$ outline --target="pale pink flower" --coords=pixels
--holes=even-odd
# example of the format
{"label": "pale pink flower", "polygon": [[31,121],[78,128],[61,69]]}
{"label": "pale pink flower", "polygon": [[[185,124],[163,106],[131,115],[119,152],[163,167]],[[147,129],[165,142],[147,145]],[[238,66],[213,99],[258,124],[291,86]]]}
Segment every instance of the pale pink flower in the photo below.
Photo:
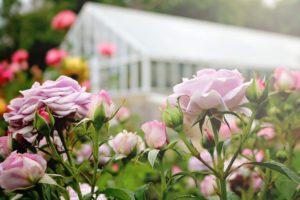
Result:
{"label": "pale pink flower", "polygon": [[289,90],[293,90],[296,88],[297,84],[297,78],[294,73],[294,72],[288,69],[282,68],[283,67],[275,69],[274,76],[274,86],[277,90],[282,91]]}
{"label": "pale pink flower", "polygon": [[19,189],[24,189],[32,186],[36,184],[44,175],[47,167],[47,163],[40,155],[36,154],[31,154],[27,153],[21,154],[13,152],[0,164],[0,187],[6,190],[11,191]]}
{"label": "pale pink flower", "polygon": [[[194,171],[205,171],[209,169],[200,161],[200,160],[195,157],[191,157],[189,160],[188,165],[188,169],[193,172]],[[206,150],[205,150],[200,153],[201,158],[205,161],[210,165],[212,166],[213,162],[212,157],[208,151]]]}
{"label": "pale pink flower", "polygon": [[257,136],[263,137],[263,138],[267,140],[271,140],[274,139],[274,138],[276,134],[274,128],[272,124],[263,124],[261,129],[260,130],[257,134]]}
{"label": "pale pink flower", "polygon": [[207,175],[201,182],[200,184],[201,192],[204,196],[210,196],[216,193],[215,192],[215,191],[217,187],[216,180],[215,176],[211,175]]}
{"label": "pale pink flower", "polygon": [[154,121],[149,121],[143,124],[141,128],[143,131],[145,135],[145,140],[147,144],[150,148],[160,149],[167,145],[168,143],[168,137],[167,133],[166,126],[163,122],[160,122],[156,120],[152,120]]}
{"label": "pale pink flower", "polygon": [[205,69],[198,71],[196,76],[191,79],[184,79],[183,82],[177,85],[173,89],[175,93],[168,97],[168,101],[175,106],[179,96],[180,98],[180,105],[185,115],[185,123],[193,123],[201,113],[207,110],[228,111],[240,111],[248,114],[251,112],[245,108],[241,108],[242,105],[247,102],[245,95],[246,89],[252,82],[248,82],[244,83],[244,77],[236,70],[227,70],[223,69],[219,70],[211,69]]}
{"label": "pale pink flower", "polygon": [[65,76],[61,76],[55,81],[45,81],[42,85],[36,82],[32,87],[32,88],[21,92],[22,97],[16,98],[11,101],[8,107],[10,111],[4,114],[5,121],[9,123],[9,129],[12,133],[14,139],[18,134],[30,142],[34,141],[36,137],[36,131],[33,126],[33,123],[36,110],[47,106],[55,118],[61,118],[70,117],[73,119],[77,119],[79,120],[87,116],[88,110],[88,106],[90,103],[90,94],[85,92],[78,83],[78,82],[70,78]]}
{"label": "pale pink flower", "polygon": [[73,11],[69,10],[64,10],[60,12],[52,19],[52,24],[51,24],[53,29],[58,30],[62,30],[70,28],[72,26],[76,19],[76,15]]}
{"label": "pale pink flower", "polygon": [[250,149],[246,148],[247,149],[243,149],[242,154],[243,155],[249,158],[254,158],[256,162],[262,162],[264,158],[264,151],[262,150],[254,150],[254,151]]}
{"label": "pale pink flower", "polygon": [[9,82],[14,78],[14,72],[10,67],[10,65],[6,62],[4,61],[0,63],[0,86],[4,85]]}
{"label": "pale pink flower", "polygon": [[[82,183],[84,184],[80,184],[80,190],[82,194],[83,195],[87,195],[91,193],[91,186],[86,183]],[[69,186],[68,188],[67,186],[67,191],[69,192],[70,200],[79,200],[78,194],[77,193],[74,189]],[[107,199],[104,194],[100,194],[97,198],[96,200],[107,200]],[[65,200],[63,199],[65,198],[61,197],[62,200]]]}
{"label": "pale pink flower", "polygon": [[130,112],[128,108],[124,106],[122,106],[119,110],[116,115],[116,119],[120,122],[123,122],[127,120],[130,116]]}
{"label": "pale pink flower", "polygon": [[48,65],[55,66],[59,66],[64,58],[68,55],[66,51],[54,48],[52,49],[50,49],[47,53],[45,59],[46,64]]}
{"label": "pale pink flower", "polygon": [[171,169],[172,173],[172,175],[174,175],[182,172],[182,170],[179,166],[175,165],[173,165]]}
{"label": "pale pink flower", "polygon": [[116,51],[116,50],[115,46],[109,43],[102,43],[98,45],[98,50],[101,55],[110,57],[114,55]]}
{"label": "pale pink flower", "polygon": [[2,156],[4,158],[8,156],[10,154],[11,150],[11,145],[12,147],[11,141],[12,143],[11,138],[11,137],[9,134],[8,136],[4,136],[0,137],[0,156]]}
{"label": "pale pink flower", "polygon": [[122,156],[127,156],[129,155],[135,150],[139,153],[143,151],[145,149],[145,145],[141,137],[136,134],[137,133],[127,132],[125,129],[124,131],[118,134],[112,139],[109,142],[109,144],[113,149],[116,154]]}
{"label": "pale pink flower", "polygon": [[[222,123],[222,124],[219,131],[219,135],[221,140],[226,140],[231,138],[232,136],[233,135],[241,131],[240,130],[239,127],[238,129],[237,123],[235,119],[228,121],[228,125],[226,123]],[[229,125],[229,127],[227,126]]]}

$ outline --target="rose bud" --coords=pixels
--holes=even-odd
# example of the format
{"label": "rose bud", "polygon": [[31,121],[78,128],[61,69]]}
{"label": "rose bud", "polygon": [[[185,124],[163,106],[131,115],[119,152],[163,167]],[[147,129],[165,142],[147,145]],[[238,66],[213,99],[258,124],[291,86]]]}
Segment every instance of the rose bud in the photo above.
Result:
{"label": "rose bud", "polygon": [[183,122],[183,116],[181,112],[178,107],[172,106],[168,103],[167,103],[162,114],[162,118],[166,125],[167,126],[170,128],[171,128],[178,132],[182,130]]}
{"label": "rose bud", "polygon": [[279,150],[276,154],[276,158],[279,162],[284,163],[287,159],[288,155],[286,151],[284,150]]}
{"label": "rose bud", "polygon": [[102,167],[103,166],[109,161],[111,156],[111,152],[110,147],[106,144],[102,144],[99,148],[99,163]]}
{"label": "rose bud", "polygon": [[219,134],[220,139],[224,141],[225,140],[230,139],[232,136],[233,135],[239,132],[240,132],[240,130],[237,124],[237,120],[235,118],[234,120],[230,120],[227,125],[227,123],[222,123],[220,127]]}
{"label": "rose bud", "polygon": [[54,66],[56,67],[60,65],[63,59],[68,55],[66,51],[54,48],[52,49],[50,49],[46,54],[45,61],[47,65]]}
{"label": "rose bud", "polygon": [[261,97],[265,88],[265,82],[263,80],[259,79],[255,79],[251,82],[253,83],[247,88],[246,92],[246,96],[250,101],[254,101],[255,102],[261,99]]}
{"label": "rose bud", "polygon": [[102,90],[97,94],[92,94],[91,97],[91,101],[89,105],[89,109],[88,114],[89,118],[95,122],[95,125],[101,126],[104,123],[111,117],[112,111],[112,101],[107,91],[103,90]]}
{"label": "rose bud", "polygon": [[282,68],[277,68],[274,73],[274,76],[275,80],[274,85],[275,89],[279,90],[280,91],[292,90],[296,87],[297,83],[297,80],[294,74],[291,70]]}
{"label": "rose bud", "polygon": [[116,115],[116,119],[120,122],[123,122],[127,120],[130,116],[130,112],[128,108],[123,106],[123,107],[120,108]]}
{"label": "rose bud", "polygon": [[15,50],[14,54],[13,54],[11,59],[13,63],[21,63],[28,60],[29,56],[29,55],[27,51],[23,49],[20,49],[16,51]]}
{"label": "rose bud", "polygon": [[11,136],[3,136],[1,137],[0,138],[0,156],[4,158],[8,156],[10,154],[11,150],[11,145],[12,147],[11,141],[12,143],[11,138]]}
{"label": "rose bud", "polygon": [[167,145],[168,143],[168,137],[166,129],[166,125],[162,122],[156,121],[158,120],[152,120],[154,121],[150,121],[143,124],[141,128],[145,134],[145,140],[147,144],[150,148],[160,149]]}
{"label": "rose bud", "polygon": [[209,150],[213,149],[215,145],[214,136],[211,132],[211,131],[206,128],[204,128],[204,133],[202,135],[202,147],[208,150]]}
{"label": "rose bud", "polygon": [[34,123],[34,127],[41,133],[44,134],[49,134],[49,132],[54,125],[54,119],[50,112],[44,108],[39,108],[41,109],[38,109],[35,115]]}
{"label": "rose bud", "polygon": [[112,139],[109,142],[109,144],[113,149],[116,154],[123,156],[125,156],[125,157],[131,154],[135,149],[137,154],[141,152],[145,149],[145,145],[141,137],[136,134],[137,133],[127,132],[125,129],[124,131],[118,134]]}
{"label": "rose bud", "polygon": [[40,155],[27,153],[21,154],[13,152],[0,164],[0,184],[1,188],[6,189],[4,190],[11,191],[21,189],[26,189],[33,186],[45,175],[45,171],[47,167],[47,163]]}
{"label": "rose bud", "polygon": [[266,124],[268,123],[264,124],[263,123],[262,128],[257,134],[257,136],[262,137],[266,140],[270,140],[274,139],[274,138],[276,134],[274,128],[272,124]]}

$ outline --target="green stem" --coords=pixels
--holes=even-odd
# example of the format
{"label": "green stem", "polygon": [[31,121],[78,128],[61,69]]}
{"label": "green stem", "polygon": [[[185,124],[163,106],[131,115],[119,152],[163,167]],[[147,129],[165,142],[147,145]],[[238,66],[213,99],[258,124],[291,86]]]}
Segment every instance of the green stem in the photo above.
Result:
{"label": "green stem", "polygon": [[213,172],[216,177],[220,178],[220,176],[218,172],[205,161],[201,158],[200,154],[196,149],[187,139],[184,133],[185,132],[179,132],[179,135],[181,139],[189,150],[191,154],[203,163],[209,170]]}
{"label": "green stem", "polygon": [[292,167],[292,163],[294,148],[295,145],[294,144],[293,137],[292,139],[291,134],[287,133],[289,134],[288,137],[288,156],[287,165],[290,169]]}
{"label": "green stem", "polygon": [[226,182],[226,178],[221,178],[220,180],[219,178],[220,183],[221,195],[221,200],[227,200],[227,195]]}
{"label": "green stem", "polygon": [[[71,156],[67,145],[62,131],[58,131],[58,134],[63,145],[65,151],[67,155],[68,160],[70,164],[71,168],[67,167],[68,171],[72,176],[74,180],[75,184],[74,186],[79,198],[79,200],[83,200],[83,196],[80,187],[79,182],[76,175],[75,171],[75,165],[72,156]],[[62,161],[63,165],[66,166],[63,160]],[[62,158],[59,155],[60,159]]]}
{"label": "green stem", "polygon": [[226,178],[228,176],[231,168],[235,160],[239,154],[245,142],[248,138],[249,134],[250,134],[252,125],[256,115],[256,111],[253,111],[248,124],[247,125],[246,129],[243,135],[239,145],[227,168],[226,169],[224,174]]}
{"label": "green stem", "polygon": [[94,148],[93,152],[94,158],[94,163],[93,174],[92,187],[91,191],[92,197],[90,198],[93,198],[93,196],[95,189],[97,178],[97,174],[99,159],[99,136],[101,127],[100,129],[96,131],[94,144],[93,148]]}
{"label": "green stem", "polygon": [[162,154],[159,158],[160,171],[161,181],[161,198],[162,200],[166,199],[166,191],[167,187],[166,180],[164,172],[163,160],[163,156]]}

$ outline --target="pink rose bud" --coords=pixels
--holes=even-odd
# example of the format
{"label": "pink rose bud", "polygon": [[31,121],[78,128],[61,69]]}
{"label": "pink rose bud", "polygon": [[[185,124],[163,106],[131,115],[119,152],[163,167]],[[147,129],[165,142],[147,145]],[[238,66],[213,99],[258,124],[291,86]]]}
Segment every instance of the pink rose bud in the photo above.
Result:
{"label": "pink rose bud", "polygon": [[102,144],[99,148],[99,164],[103,166],[104,165],[109,161],[111,156],[111,152],[110,147],[106,144]]}
{"label": "pink rose bud", "polygon": [[128,108],[123,106],[123,107],[120,108],[116,115],[116,119],[120,122],[123,122],[127,120],[130,116],[130,112]]}
{"label": "pink rose bud", "polygon": [[236,119],[232,120],[231,120],[227,123],[229,124],[223,123],[222,123],[219,131],[219,135],[221,140],[226,140],[231,138],[232,136],[233,135],[239,132],[240,132],[240,130],[237,125]]}
{"label": "pink rose bud", "polygon": [[174,106],[178,105],[177,104],[178,97],[181,97],[179,103],[184,114],[185,119],[185,123],[193,124],[198,119],[200,115],[208,110],[221,111],[232,111],[239,110],[246,114],[250,114],[250,111],[243,106],[247,101],[245,94],[247,89],[251,82],[244,82],[244,77],[236,70],[230,70],[222,69],[218,70],[212,69],[203,69],[198,71],[196,76],[191,79],[184,79],[183,82],[173,87],[174,93],[168,97],[168,102]]}
{"label": "pink rose bud", "polygon": [[253,186],[254,192],[258,192],[262,187],[263,183],[263,179],[256,173],[254,172],[252,175]]}
{"label": "pink rose bud", "polygon": [[262,128],[257,134],[257,136],[262,137],[267,140],[271,140],[274,139],[274,138],[276,134],[274,128],[272,124],[264,124],[263,123]]}
{"label": "pink rose bud", "polygon": [[150,121],[143,124],[141,128],[145,134],[145,140],[147,144],[150,148],[161,149],[168,144],[168,137],[166,129],[166,125],[162,122],[156,121],[158,120],[152,120],[154,121]]}
{"label": "pink rose bud", "polygon": [[98,120],[99,121],[95,123],[102,123],[107,119],[111,117],[112,111],[112,101],[107,91],[103,90],[102,90],[97,94],[92,94],[90,98],[91,98],[90,101],[88,115],[90,119],[94,120]]}
{"label": "pink rose bud", "polygon": [[201,182],[200,184],[201,192],[204,196],[210,196],[216,193],[215,192],[215,191],[217,187],[216,182],[215,176],[211,175],[207,175]]}
{"label": "pink rose bud", "polygon": [[202,137],[202,144],[203,148],[208,149],[206,150],[212,149],[215,145],[214,137],[213,133],[209,130],[210,129],[204,128],[204,131]]}
{"label": "pink rose bud", "polygon": [[53,48],[54,49],[50,49],[47,53],[46,56],[45,61],[47,65],[55,66],[59,66],[59,65],[62,61],[67,55],[67,52],[66,51]]}
{"label": "pink rose bud", "polygon": [[[80,190],[82,194],[83,195],[87,195],[91,193],[91,186],[85,183],[84,184],[80,184]],[[79,200],[79,198],[77,192],[73,190],[73,187],[72,189],[69,185],[69,187],[67,187],[67,190],[69,194],[70,198],[70,200]],[[97,198],[93,198],[93,199],[100,200],[107,200],[106,196],[104,194],[100,194]],[[62,197],[61,198],[62,200],[66,200]]]}
{"label": "pink rose bud", "polygon": [[27,153],[21,154],[13,152],[0,164],[0,187],[6,190],[11,191],[19,189],[24,189],[32,186],[36,184],[44,175],[47,167],[47,163],[40,155],[36,154],[31,154]]}
{"label": "pink rose bud", "polygon": [[140,153],[141,152],[145,149],[145,145],[141,137],[136,134],[137,133],[127,132],[125,129],[124,131],[118,134],[112,139],[109,142],[109,144],[113,149],[115,153],[121,156],[126,156],[130,155],[133,151],[134,150],[136,150],[136,153]]}
{"label": "pink rose bud", "polygon": [[162,105],[161,110],[162,108],[162,118],[166,125],[167,126],[170,128],[171,128],[178,132],[182,130],[183,126],[183,117],[182,113],[178,107],[176,106],[170,105],[167,101],[166,103]]}
{"label": "pink rose bud", "polygon": [[44,109],[46,108],[40,108],[38,111],[39,116],[43,118],[46,122],[48,124],[50,124],[50,118],[49,113]]}
{"label": "pink rose bud", "polygon": [[69,10],[65,10],[60,12],[53,18],[52,23],[52,25],[51,23],[53,29],[58,30],[62,30],[70,28],[72,26],[76,19],[76,15],[73,11]]}
{"label": "pink rose bud", "polygon": [[291,70],[283,68],[277,68],[274,73],[275,83],[274,81],[274,86],[276,89],[280,91],[291,90],[295,89],[295,88],[297,85],[297,80],[295,76]]}
{"label": "pink rose bud", "polygon": [[109,57],[113,56],[115,54],[116,50],[115,46],[109,43],[102,43],[98,45],[98,50],[101,55]]}
{"label": "pink rose bud", "polygon": [[247,98],[251,101],[259,101],[259,100],[261,101],[265,99],[261,99],[263,93],[265,88],[265,82],[261,79],[254,79],[252,83],[248,88],[246,92],[246,94]]}
{"label": "pink rose bud", "polygon": [[28,60],[29,56],[28,52],[26,50],[22,49],[18,50],[15,52],[14,53],[12,56],[12,58],[11,58],[13,63],[21,63]]}
{"label": "pink rose bud", "polygon": [[8,136],[4,136],[0,137],[0,156],[2,156],[4,158],[8,156],[10,154],[11,150],[11,145],[12,147],[11,141],[12,143],[11,138],[11,136],[10,135]]}

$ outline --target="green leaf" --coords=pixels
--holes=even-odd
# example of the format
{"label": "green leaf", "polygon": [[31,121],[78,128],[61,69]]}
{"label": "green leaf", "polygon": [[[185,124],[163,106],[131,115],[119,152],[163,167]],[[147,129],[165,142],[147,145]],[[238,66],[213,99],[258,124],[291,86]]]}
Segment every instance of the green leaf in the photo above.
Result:
{"label": "green leaf", "polygon": [[126,189],[114,188],[108,188],[104,190],[99,193],[104,194],[108,197],[113,197],[119,200],[135,200],[134,193],[131,191]]}
{"label": "green leaf", "polygon": [[53,179],[47,174],[45,174],[39,181],[39,183],[48,184],[53,185],[57,185],[56,181]]}
{"label": "green leaf", "polygon": [[138,200],[147,200],[146,197],[146,193],[145,195],[146,190],[148,190],[151,184],[152,183],[147,183],[149,184],[146,184],[142,186],[137,189],[134,195],[135,195],[135,199]]}
{"label": "green leaf", "polygon": [[247,164],[251,164],[256,165],[262,167],[268,168],[272,170],[276,171],[286,176],[293,181],[298,184],[300,184],[300,177],[293,171],[286,166],[280,163],[273,161],[269,161],[271,162],[257,162],[245,163]]}
{"label": "green leaf", "polygon": [[155,162],[158,154],[159,152],[159,150],[155,149],[153,149],[149,151],[148,154],[148,160],[152,168],[153,168]]}
{"label": "green leaf", "polygon": [[[293,196],[296,191],[297,184],[292,181],[289,179],[283,176],[281,176],[276,180],[275,184],[276,188],[284,199],[288,200],[292,200],[293,198]],[[283,186],[289,186],[287,187],[281,187]]]}
{"label": "green leaf", "polygon": [[189,194],[190,195],[181,195],[174,198],[174,200],[181,199],[191,199],[202,200],[206,200],[206,198],[202,196],[197,196]]}

